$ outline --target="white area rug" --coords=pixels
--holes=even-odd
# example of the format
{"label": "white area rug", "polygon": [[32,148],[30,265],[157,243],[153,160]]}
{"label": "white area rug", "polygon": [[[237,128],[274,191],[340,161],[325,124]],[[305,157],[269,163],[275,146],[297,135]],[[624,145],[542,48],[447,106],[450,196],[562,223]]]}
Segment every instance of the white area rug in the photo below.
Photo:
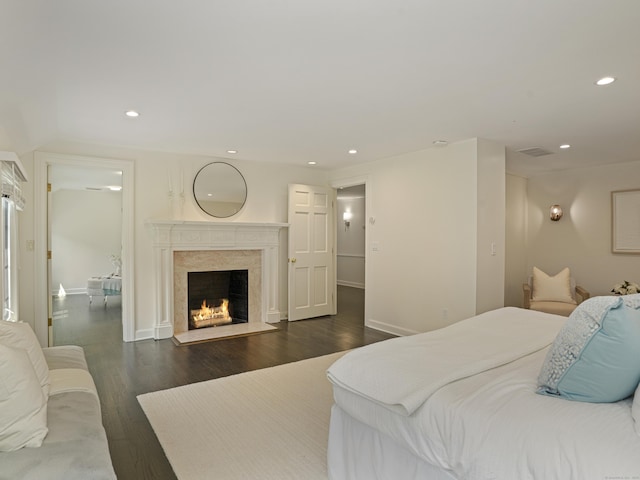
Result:
{"label": "white area rug", "polygon": [[329,355],[143,395],[137,397],[155,432],[179,480],[224,479],[327,479],[326,456],[330,411],[333,401],[331,385],[326,377],[326,369],[345,352]]}

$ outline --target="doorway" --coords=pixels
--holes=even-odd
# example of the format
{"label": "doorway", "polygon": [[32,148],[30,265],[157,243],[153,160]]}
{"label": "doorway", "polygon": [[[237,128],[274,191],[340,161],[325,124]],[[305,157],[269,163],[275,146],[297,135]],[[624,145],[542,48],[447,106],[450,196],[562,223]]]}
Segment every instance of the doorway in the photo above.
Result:
{"label": "doorway", "polygon": [[345,309],[358,308],[359,312],[353,312],[363,317],[366,324],[366,243],[367,234],[366,183],[360,183],[355,185],[339,186],[337,190],[337,197],[336,260],[338,303],[340,314],[346,314]]}
{"label": "doorway", "polygon": [[[126,341],[135,341],[135,332],[133,318],[134,305],[133,300],[134,296],[133,239],[134,230],[133,219],[133,199],[134,171],[132,161],[116,160],[41,152],[36,152],[34,166],[35,210],[36,222],[35,241],[36,245],[34,294],[35,302],[35,330],[41,345],[52,345],[52,326],[53,319],[51,295],[53,284],[52,279],[50,235],[50,200],[51,192],[48,192],[48,169],[61,166],[79,169],[104,169],[122,172],[121,179],[122,188],[120,249],[121,277],[122,339]],[[114,269],[113,258],[102,259],[108,263],[105,267],[109,272]],[[108,254],[117,256],[118,251]],[[101,271],[91,275],[102,275]]]}
{"label": "doorway", "polygon": [[337,194],[337,274],[337,285],[365,289],[365,258],[366,249],[365,245],[366,227],[366,189],[364,184],[361,184],[338,189]]}
{"label": "doorway", "polygon": [[99,167],[84,167],[53,164],[49,166],[50,204],[49,222],[51,234],[51,293],[53,297],[52,320],[52,342],[54,346],[60,344],[61,334],[58,329],[70,320],[65,318],[69,313],[66,305],[77,304],[80,308],[88,306],[90,310],[110,309],[110,322],[122,322],[120,304],[122,233],[122,171]]}

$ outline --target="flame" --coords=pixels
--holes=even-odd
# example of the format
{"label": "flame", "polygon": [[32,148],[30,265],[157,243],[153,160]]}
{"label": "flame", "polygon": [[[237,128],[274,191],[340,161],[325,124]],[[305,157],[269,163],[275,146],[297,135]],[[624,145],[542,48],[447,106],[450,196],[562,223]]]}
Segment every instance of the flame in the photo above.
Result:
{"label": "flame", "polygon": [[191,310],[192,317],[195,322],[199,322],[205,320],[215,319],[219,319],[225,321],[231,321],[228,309],[229,299],[223,299],[221,305],[217,307],[212,307],[207,304],[206,298],[202,303],[200,310]]}

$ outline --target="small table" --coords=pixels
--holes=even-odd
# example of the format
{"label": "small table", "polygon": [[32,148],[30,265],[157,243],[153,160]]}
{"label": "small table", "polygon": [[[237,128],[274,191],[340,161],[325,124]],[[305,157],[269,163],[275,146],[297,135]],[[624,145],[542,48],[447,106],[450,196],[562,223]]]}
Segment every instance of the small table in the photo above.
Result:
{"label": "small table", "polygon": [[87,282],[87,295],[89,295],[91,306],[92,302],[93,296],[104,296],[104,306],[107,307],[107,300],[109,296],[117,296],[121,295],[121,277],[118,275],[107,275],[109,276],[93,277],[89,278]]}

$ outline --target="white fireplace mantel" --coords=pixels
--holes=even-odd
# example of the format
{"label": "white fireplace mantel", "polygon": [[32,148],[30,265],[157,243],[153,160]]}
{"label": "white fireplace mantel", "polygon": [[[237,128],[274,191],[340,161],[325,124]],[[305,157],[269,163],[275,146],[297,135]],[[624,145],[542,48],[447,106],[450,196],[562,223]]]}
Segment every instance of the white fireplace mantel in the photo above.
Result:
{"label": "white fireplace mantel", "polygon": [[262,250],[261,322],[276,323],[280,321],[279,300],[279,264],[280,230],[289,226],[285,223],[254,223],[165,220],[149,220],[145,223],[151,230],[153,235],[155,288],[156,294],[156,323],[154,329],[154,339],[172,338],[174,331],[174,311],[173,252],[178,251],[243,250]]}

